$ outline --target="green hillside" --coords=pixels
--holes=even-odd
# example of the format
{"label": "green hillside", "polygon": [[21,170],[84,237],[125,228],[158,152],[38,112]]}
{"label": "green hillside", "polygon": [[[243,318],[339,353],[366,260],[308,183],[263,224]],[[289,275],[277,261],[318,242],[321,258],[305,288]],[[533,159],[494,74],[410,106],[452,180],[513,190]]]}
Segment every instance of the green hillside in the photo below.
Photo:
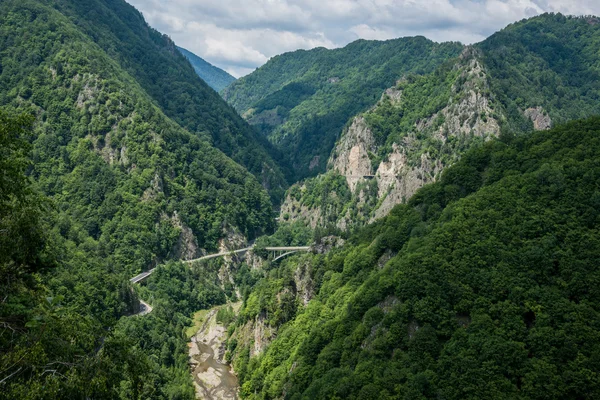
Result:
{"label": "green hillside", "polygon": [[598,50],[600,46],[600,28],[595,17],[567,17],[560,14],[547,14],[515,23],[488,38],[477,46],[484,53],[484,61],[492,77],[492,90],[503,104],[508,118],[508,125],[512,130],[527,131],[531,129],[531,125],[523,115],[523,111],[535,107],[541,107],[557,123],[563,123],[569,120],[583,118],[600,114],[600,67],[598,63]]}
{"label": "green hillside", "polygon": [[[592,18],[565,17],[559,14],[547,14],[511,25],[483,42],[466,48],[459,57],[447,61],[430,74],[419,76],[409,75],[385,91],[377,104],[353,119],[344,130],[329,158],[326,175],[298,183],[289,190],[281,210],[281,218],[292,221],[303,220],[335,233],[364,225],[387,214],[394,205],[408,201],[418,188],[439,178],[443,169],[457,161],[467,149],[504,131],[522,134],[547,129],[554,124],[600,114],[600,86],[598,60],[600,44],[600,30]],[[353,162],[354,167],[350,168],[351,147],[365,156]],[[347,177],[363,174],[375,176],[370,180],[354,180]],[[335,191],[320,182],[335,180],[339,183]]]}
{"label": "green hillside", "polygon": [[[596,288],[600,273],[598,265],[600,208],[600,118],[594,118],[526,136],[505,136],[469,151],[458,163],[446,170],[438,182],[424,187],[407,204],[397,206],[388,217],[356,233],[347,244],[324,255],[305,255],[269,271],[247,298],[228,346],[241,381],[243,397],[251,399],[283,398],[292,399],[480,399],[595,398],[600,396],[600,291]],[[253,321],[264,321],[263,332],[277,331],[274,336],[260,339],[268,345],[262,353],[249,358],[254,343],[244,338],[244,327]],[[309,303],[300,300],[312,289]]]}
{"label": "green hillside", "polygon": [[[171,259],[188,258],[218,248],[218,241],[233,230],[250,238],[270,231],[274,226],[271,200],[257,178],[212,145],[216,127],[231,134],[230,139],[259,146],[243,134],[250,131],[228,106],[196,76],[180,54],[167,52],[170,41],[147,28],[138,13],[123,13],[132,8],[120,1],[88,1],[84,2],[13,0],[0,2],[0,140],[2,147],[0,190],[0,368],[2,378],[0,398],[13,399],[70,398],[193,398],[194,392],[188,370],[185,339],[182,332],[194,311],[226,300],[215,271],[198,271],[176,264],[160,268],[156,285],[148,297],[156,308],[148,318],[123,317],[138,308],[137,295],[128,280],[134,274]],[[198,88],[198,101],[188,98],[191,111],[198,104],[204,111],[188,120],[198,122],[198,130],[191,133],[176,122],[185,122],[177,106],[186,97],[182,95],[165,106],[153,96],[161,87],[186,88],[185,81]],[[171,59],[165,68],[183,66],[180,85],[148,67],[152,62]],[[125,46],[111,35],[127,34],[128,41],[139,26],[146,27],[146,34],[135,37]],[[122,24],[109,25],[113,19],[97,17],[103,13],[116,19],[118,9]],[[232,155],[250,151],[242,146],[232,150]]]}
{"label": "green hillside", "polygon": [[219,68],[214,66],[191,52],[181,47],[176,48],[189,60],[197,74],[201,78],[211,87],[218,92],[226,87],[236,80],[236,78]]}
{"label": "green hillside", "polygon": [[50,4],[58,9],[126,71],[133,77],[167,116],[189,131],[203,137],[210,137],[214,146],[257,176],[263,185],[271,191],[274,201],[281,196],[287,185],[278,164],[282,159],[266,140],[245,123],[206,83],[199,78],[191,66],[169,38],[149,27],[140,13],[124,1],[116,0],[74,1],[70,0],[45,0],[41,2]]}
{"label": "green hillside", "polygon": [[277,56],[249,75],[238,80],[223,91],[224,98],[238,110],[251,124],[256,126],[283,152],[290,155],[296,180],[324,171],[329,155],[344,126],[351,117],[375,104],[383,91],[403,76],[410,73],[423,74],[430,72],[447,59],[457,56],[462,49],[462,45],[455,43],[436,44],[422,37],[413,37],[380,42],[360,40],[340,49],[330,50],[320,48],[307,51],[301,50]]}
{"label": "green hillside", "polygon": [[[132,399],[191,400],[197,397],[194,383],[226,387],[232,397],[251,399],[600,399],[600,109],[600,20],[549,14],[514,23],[478,45],[438,44],[421,37],[383,41],[357,41],[341,49],[300,51],[279,56],[222,91],[231,107],[194,72],[193,68],[169,38],[148,27],[141,14],[123,0],[3,0],[0,6],[0,399]],[[131,284],[130,277],[153,268],[154,273],[141,284]],[[140,298],[152,305],[152,312],[141,315]],[[216,258],[190,263],[184,261],[219,252]],[[205,363],[213,368],[208,378],[197,375]],[[207,331],[205,336],[188,343],[190,332]],[[273,211],[283,197],[279,223]]]}

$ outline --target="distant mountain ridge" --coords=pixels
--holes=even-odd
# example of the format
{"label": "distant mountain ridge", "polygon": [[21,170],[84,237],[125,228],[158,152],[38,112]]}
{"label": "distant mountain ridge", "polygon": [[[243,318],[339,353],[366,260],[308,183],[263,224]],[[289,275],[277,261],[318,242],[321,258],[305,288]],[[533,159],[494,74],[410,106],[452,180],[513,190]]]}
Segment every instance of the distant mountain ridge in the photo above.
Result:
{"label": "distant mountain ridge", "polygon": [[547,129],[556,124],[600,114],[600,73],[598,52],[600,40],[600,30],[594,17],[568,17],[558,14],[547,14],[512,24],[477,45],[465,46],[460,56],[447,61],[429,74],[405,76],[380,94],[377,104],[352,118],[347,124],[328,159],[328,169],[325,174],[296,184],[290,188],[281,209],[281,220],[293,221],[300,220],[315,228],[326,228],[331,231],[352,229],[358,225],[366,224],[384,216],[396,205],[407,201],[421,186],[439,179],[443,170],[457,161],[465,151],[505,132],[520,134]]}
{"label": "distant mountain ridge", "polygon": [[257,127],[276,147],[289,156],[295,181],[324,171],[331,151],[344,126],[352,116],[367,109],[376,103],[384,90],[392,85],[405,74],[428,74],[445,61],[458,55],[464,47],[458,43],[435,43],[423,37],[408,37],[384,41],[358,40],[342,48],[332,50],[321,48],[294,51],[274,57],[251,74],[237,80],[222,92],[224,98],[251,124]]}
{"label": "distant mountain ridge", "polygon": [[189,60],[197,74],[210,86],[218,93],[237,79],[225,71],[215,66],[193,53],[181,47],[177,46],[177,49]]}

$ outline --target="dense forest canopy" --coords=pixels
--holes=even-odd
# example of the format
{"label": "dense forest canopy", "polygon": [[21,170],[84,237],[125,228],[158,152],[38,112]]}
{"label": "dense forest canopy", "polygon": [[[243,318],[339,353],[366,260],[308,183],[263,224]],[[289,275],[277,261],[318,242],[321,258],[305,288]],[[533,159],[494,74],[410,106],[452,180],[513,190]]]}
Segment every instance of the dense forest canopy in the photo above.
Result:
{"label": "dense forest canopy", "polygon": [[[2,246],[0,368],[3,380],[0,398],[193,398],[194,393],[188,371],[184,331],[192,311],[224,301],[216,272],[198,271],[174,263],[160,267],[155,279],[156,285],[144,289],[156,307],[148,318],[124,317],[137,311],[138,295],[128,280],[134,274],[169,260],[189,257],[218,248],[218,240],[232,230],[251,238],[273,229],[273,207],[268,194],[256,177],[215,147],[210,129],[220,126],[250,128],[203,83],[179,53],[170,54],[172,68],[182,67],[179,78],[199,87],[197,95],[212,93],[200,103],[206,109],[192,118],[202,118],[202,131],[187,131],[177,123],[175,102],[171,111],[149,94],[161,87],[177,87],[168,76],[143,76],[142,70],[151,75],[153,68],[144,62],[160,63],[166,52],[155,49],[171,42],[154,32],[129,38],[131,27],[146,27],[138,13],[118,13],[136,19],[117,24],[111,7],[133,10],[123,2],[59,2],[24,0],[0,3],[0,92],[2,159],[0,242]],[[126,34],[127,46],[112,38],[115,34]],[[260,151],[247,149],[242,152],[261,158]],[[249,136],[245,139],[253,146],[261,146]],[[107,18],[97,18],[99,12],[107,12]]]}
{"label": "dense forest canopy", "polygon": [[[600,118],[595,118],[527,136],[504,136],[469,151],[460,162],[446,170],[439,182],[424,187],[405,205],[398,205],[388,217],[359,231],[346,245],[325,255],[307,255],[269,271],[268,277],[258,282],[242,308],[236,329],[241,329],[248,320],[266,316],[265,323],[279,330],[263,354],[249,358],[250,347],[233,337],[228,344],[242,383],[242,396],[253,399],[307,399],[524,398],[597,398],[600,390],[600,293],[596,287],[600,274],[598,267],[600,208]],[[298,271],[309,271],[308,285],[314,285],[314,298],[304,305],[296,296]]]}
{"label": "dense forest canopy", "polygon": [[546,14],[512,24],[477,45],[484,55],[484,61],[492,79],[492,91],[504,105],[509,121],[508,126],[513,131],[529,131],[532,127],[523,115],[523,111],[532,107],[542,107],[555,123],[563,123],[570,120],[585,118],[600,114],[600,70],[598,64],[598,48],[600,44],[600,28],[595,17],[572,17],[559,14]]}
{"label": "dense forest canopy", "polygon": [[[195,399],[188,357],[188,336],[194,312],[222,304],[214,319],[226,327],[227,341],[220,349],[235,368],[243,399],[398,399],[561,398],[592,399],[600,397],[600,224],[600,117],[568,121],[600,114],[599,20],[550,14],[513,24],[472,48],[455,43],[437,44],[421,37],[380,42],[360,40],[342,49],[299,51],[279,56],[223,92],[231,107],[199,78],[172,41],[149,27],[139,12],[122,0],[4,0],[0,6],[0,399]],[[358,112],[371,133],[378,152],[363,156],[376,165],[385,162],[400,141],[414,143],[402,161],[410,167],[427,155],[438,157],[445,171],[374,224],[364,215],[361,226],[336,238],[342,229],[281,221],[276,225],[274,209],[290,181],[322,172],[338,135]],[[345,177],[338,172],[318,176],[290,189],[287,197],[302,199],[301,207],[321,207],[342,214],[380,202],[376,180],[364,181],[353,194]],[[242,262],[216,260],[190,265],[180,261],[256,239],[252,255]],[[458,107],[463,136],[443,135],[449,106],[468,102],[485,104],[485,110]],[[311,253],[269,261],[266,246],[307,245],[314,241]],[[132,286],[129,278],[153,267],[155,273],[142,285]],[[530,110],[554,129],[536,132]],[[152,304],[152,313],[140,316],[140,297]],[[499,121],[497,133],[487,134],[487,120]],[[233,107],[262,131],[250,128]]]}
{"label": "dense forest canopy", "polygon": [[177,49],[174,43],[166,36],[149,27],[137,10],[123,0],[96,0],[83,2],[67,0],[44,0],[40,2],[60,10],[83,33],[96,44],[138,83],[167,116],[189,131],[201,137],[210,138],[213,145],[258,177],[265,187],[272,191],[272,196],[276,200],[281,196],[287,185],[284,177],[285,161],[266,139],[258,134],[201,79],[197,75],[188,61]]}
{"label": "dense forest canopy", "polygon": [[[308,51],[300,50],[275,57],[251,74],[235,82],[222,92],[224,97],[252,124],[258,127],[279,148],[292,154],[293,169],[297,180],[323,172],[332,148],[350,118],[374,105],[380,98],[384,90],[411,73],[422,75],[432,72],[442,63],[457,56],[464,46],[454,43],[437,44],[418,37],[392,40],[380,42],[360,40],[340,49],[330,50],[321,48]],[[508,118],[506,128],[515,131],[532,131],[532,124],[523,112],[529,109],[539,109],[557,123],[579,118],[585,118],[598,113],[599,80],[596,60],[600,31],[595,19],[591,17],[567,17],[560,14],[545,14],[509,26],[474,47],[481,52],[482,61],[489,74],[491,82],[490,94],[499,100]]]}

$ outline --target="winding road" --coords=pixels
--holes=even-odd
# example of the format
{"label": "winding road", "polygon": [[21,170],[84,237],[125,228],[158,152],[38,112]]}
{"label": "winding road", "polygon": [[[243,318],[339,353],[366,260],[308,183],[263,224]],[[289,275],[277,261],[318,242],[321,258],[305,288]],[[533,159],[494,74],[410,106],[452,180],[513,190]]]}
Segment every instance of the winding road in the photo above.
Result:
{"label": "winding road", "polygon": [[[246,248],[230,251],[217,253],[204,256],[191,260],[182,260],[183,263],[189,264],[210,259],[236,254],[245,253],[254,248],[256,246],[251,246]],[[284,254],[276,258],[276,260],[300,251],[308,251],[312,248],[309,246],[289,246],[287,247],[265,247],[264,249],[268,251],[280,252],[284,252]],[[130,279],[130,282],[135,284],[144,280],[152,274],[157,269],[154,268],[143,272]]]}
{"label": "winding road", "polygon": [[[277,261],[282,258],[300,251],[308,251],[312,248],[309,246],[289,246],[287,247],[265,247],[264,249],[268,251],[278,252],[282,252],[284,253],[277,257],[272,261]],[[189,264],[205,260],[231,255],[245,253],[254,248],[255,246],[253,245],[245,248],[231,251],[217,253],[190,260],[182,260],[183,263]],[[137,284],[149,277],[157,268],[142,272],[129,280],[134,284]],[[142,310],[136,314],[137,316],[149,314],[153,308],[147,303],[141,300]]]}

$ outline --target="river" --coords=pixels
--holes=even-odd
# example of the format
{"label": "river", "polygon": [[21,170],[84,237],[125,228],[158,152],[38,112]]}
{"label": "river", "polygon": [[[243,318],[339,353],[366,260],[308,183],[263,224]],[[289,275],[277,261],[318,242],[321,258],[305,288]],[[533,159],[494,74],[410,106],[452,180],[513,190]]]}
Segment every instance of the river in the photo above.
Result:
{"label": "river", "polygon": [[[189,344],[189,352],[190,362],[197,398],[209,400],[226,399],[239,399],[239,386],[237,377],[232,369],[224,360],[226,332],[226,328],[216,322],[218,307],[210,311],[201,327],[192,338]],[[241,303],[237,303],[232,306],[237,313]]]}

